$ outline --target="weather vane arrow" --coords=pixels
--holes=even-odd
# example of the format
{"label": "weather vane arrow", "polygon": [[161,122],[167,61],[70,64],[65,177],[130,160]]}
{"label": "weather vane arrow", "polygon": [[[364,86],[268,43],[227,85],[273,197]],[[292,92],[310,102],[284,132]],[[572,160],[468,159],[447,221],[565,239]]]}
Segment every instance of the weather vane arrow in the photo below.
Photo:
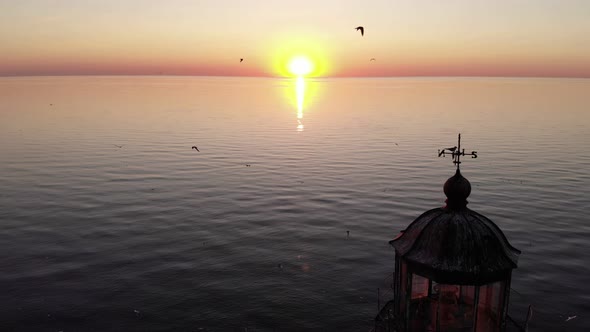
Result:
{"label": "weather vane arrow", "polygon": [[445,148],[441,150],[438,150],[438,157],[445,157],[448,153],[452,156],[454,165],[457,165],[457,169],[459,169],[459,166],[461,162],[460,159],[461,156],[472,156],[472,158],[477,158],[477,152],[475,151],[471,151],[471,153],[465,153],[465,149],[461,149],[461,134],[458,134],[458,145],[450,148]]}

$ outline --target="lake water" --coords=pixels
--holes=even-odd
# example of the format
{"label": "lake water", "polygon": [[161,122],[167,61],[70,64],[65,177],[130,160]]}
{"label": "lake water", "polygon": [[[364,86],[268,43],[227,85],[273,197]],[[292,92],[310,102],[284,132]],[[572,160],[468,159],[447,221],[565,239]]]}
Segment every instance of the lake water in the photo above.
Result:
{"label": "lake water", "polygon": [[387,242],[425,210],[444,205],[443,183],[455,172],[450,158],[437,158],[437,149],[454,146],[460,131],[465,151],[478,150],[478,159],[465,158],[461,171],[473,185],[468,207],[491,218],[522,253],[513,275],[510,314],[522,321],[529,303],[535,308],[530,331],[584,331],[590,323],[590,79],[441,78],[343,79],[292,80],[288,79],[182,77],[31,77],[0,79],[0,331],[286,331],[369,331],[377,311],[377,287],[382,289],[381,305],[390,298],[385,290],[393,272],[394,251]]}

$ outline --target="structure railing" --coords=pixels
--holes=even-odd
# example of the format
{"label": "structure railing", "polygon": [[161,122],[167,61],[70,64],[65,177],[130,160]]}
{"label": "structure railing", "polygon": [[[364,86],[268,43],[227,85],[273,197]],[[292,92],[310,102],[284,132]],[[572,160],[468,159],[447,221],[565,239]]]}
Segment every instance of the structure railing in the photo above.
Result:
{"label": "structure railing", "polygon": [[[391,302],[392,304],[395,295],[394,290],[394,273],[390,273],[382,279],[377,290],[376,298],[377,306],[377,312],[375,318],[375,322],[372,332],[390,331],[393,325],[391,322],[385,322],[392,319],[393,319]],[[510,296],[511,302],[518,303],[521,310],[523,304],[528,306],[528,310],[526,314],[515,316],[511,313],[507,314],[508,331],[514,331],[527,332],[529,323],[532,318],[534,309],[531,303],[527,298],[517,291],[511,288],[510,291]]]}

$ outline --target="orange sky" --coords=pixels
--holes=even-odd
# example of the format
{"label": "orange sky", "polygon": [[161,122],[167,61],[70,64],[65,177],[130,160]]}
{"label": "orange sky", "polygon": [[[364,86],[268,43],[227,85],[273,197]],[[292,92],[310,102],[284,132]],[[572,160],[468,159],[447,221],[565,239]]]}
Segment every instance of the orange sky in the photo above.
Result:
{"label": "orange sky", "polygon": [[[294,2],[263,0],[177,0],[165,1],[150,0],[104,1],[46,0],[0,2],[0,75],[83,75],[88,74],[284,76],[289,59],[298,55],[310,57],[316,69],[311,76],[541,76],[590,77],[590,1],[519,0],[503,1],[458,0],[445,2],[430,0],[391,1],[301,0]],[[366,27],[364,38],[354,29],[358,24]]]}

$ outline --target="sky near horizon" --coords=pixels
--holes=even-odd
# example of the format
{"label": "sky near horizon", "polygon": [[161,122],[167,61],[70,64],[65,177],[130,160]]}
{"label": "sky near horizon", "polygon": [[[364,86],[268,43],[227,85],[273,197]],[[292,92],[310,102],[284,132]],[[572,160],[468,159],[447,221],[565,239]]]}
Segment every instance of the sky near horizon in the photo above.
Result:
{"label": "sky near horizon", "polygon": [[[295,56],[307,56],[313,64],[312,76],[527,76],[590,77],[590,0],[501,0],[497,1],[463,0],[444,1],[430,0],[378,0],[370,1],[348,0],[300,0],[296,1],[264,0],[169,0],[84,1],[74,0],[0,0],[0,76],[41,75],[135,75],[199,75],[286,76],[288,63]],[[365,26],[364,38],[354,28],[359,25]]]}

